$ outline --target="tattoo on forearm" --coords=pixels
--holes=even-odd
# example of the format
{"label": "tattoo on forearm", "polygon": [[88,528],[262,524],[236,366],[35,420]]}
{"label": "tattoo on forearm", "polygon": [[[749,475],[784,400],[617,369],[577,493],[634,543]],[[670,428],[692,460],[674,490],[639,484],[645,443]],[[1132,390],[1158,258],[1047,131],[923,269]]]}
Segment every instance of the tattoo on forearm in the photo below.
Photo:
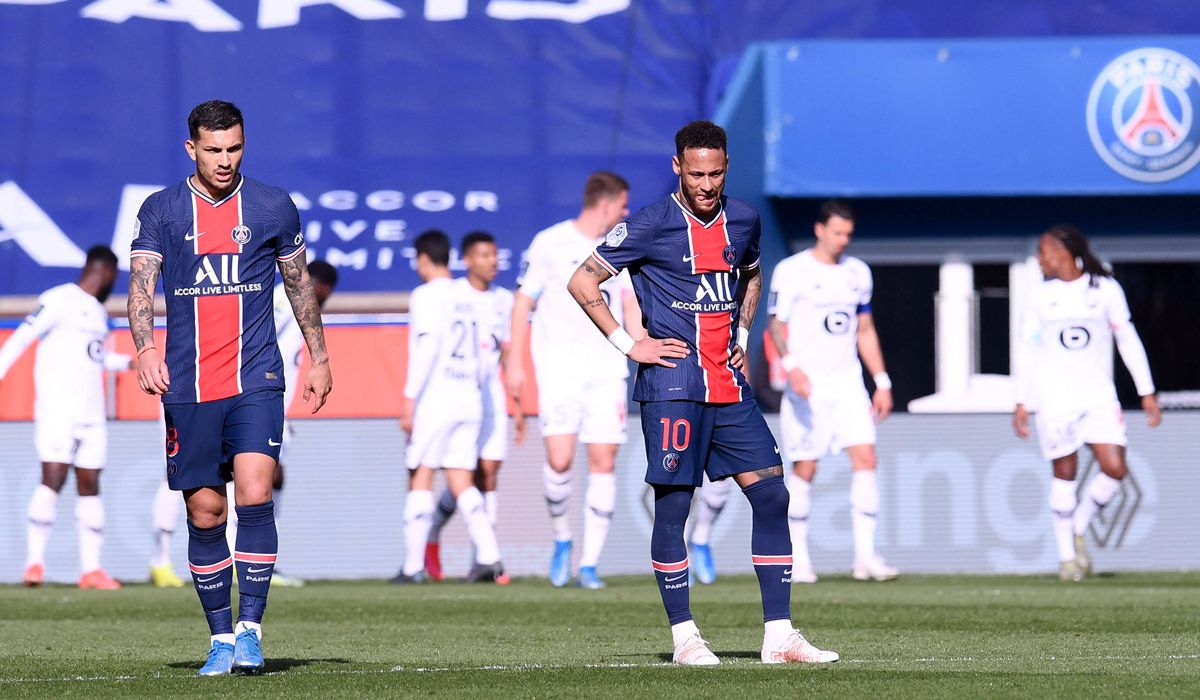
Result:
{"label": "tattoo on forearm", "polygon": [[606,280],[611,276],[609,272],[600,266],[593,264],[592,259],[588,258],[581,265],[582,269],[591,276],[598,279],[602,282]]}
{"label": "tattoo on forearm", "polygon": [[158,277],[162,264],[161,260],[147,256],[136,256],[130,260],[130,275],[127,305],[127,314],[131,332],[137,351],[153,343],[154,307],[154,295]]}
{"label": "tattoo on forearm", "polygon": [[593,299],[588,299],[584,300],[582,305],[586,308],[592,308],[599,307],[607,305],[603,298],[595,298]]}
{"label": "tattoo on forearm", "polygon": [[761,295],[762,285],[761,271],[757,268],[752,272],[752,276],[747,281],[741,302],[740,313],[740,324],[745,327],[749,328],[752,324]]}
{"label": "tattoo on forearm", "polygon": [[314,366],[327,364],[329,360],[325,344],[320,310],[311,281],[307,274],[305,255],[301,254],[291,260],[279,263],[279,268],[287,295],[297,322],[303,333]]}

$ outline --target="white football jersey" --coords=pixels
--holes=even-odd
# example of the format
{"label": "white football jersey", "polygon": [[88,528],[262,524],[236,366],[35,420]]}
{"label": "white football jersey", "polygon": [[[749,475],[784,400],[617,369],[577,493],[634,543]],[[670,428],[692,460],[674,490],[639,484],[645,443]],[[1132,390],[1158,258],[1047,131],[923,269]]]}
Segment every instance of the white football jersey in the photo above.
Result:
{"label": "white football jersey", "polygon": [[513,300],[513,293],[507,289],[493,286],[483,293],[472,288],[476,298],[476,307],[478,315],[481,369],[481,381],[485,383],[498,377],[502,349],[510,341]]}
{"label": "white football jersey", "polygon": [[[1031,292],[1022,320],[1020,356],[1017,367],[1018,402],[1045,411],[1068,411],[1085,410],[1118,400],[1113,379],[1113,355],[1114,335],[1131,326],[1130,313],[1123,290],[1118,282],[1110,277],[1085,275],[1073,281],[1044,280]],[[1153,386],[1139,386],[1139,393],[1153,393]],[[1149,384],[1148,369],[1139,384]]]}
{"label": "white football jersey", "polygon": [[284,377],[285,383],[284,404],[285,412],[290,405],[297,387],[302,381],[299,372],[305,340],[302,331],[297,322],[289,299],[283,284],[278,284],[273,291],[273,314],[276,331],[277,343],[284,365]]}
{"label": "white football jersey", "polygon": [[810,249],[786,258],[776,265],[771,278],[768,303],[768,314],[787,324],[787,351],[798,367],[808,375],[815,387],[837,381],[852,381],[861,383],[862,371],[857,348],[858,314],[870,311],[873,283],[870,268],[859,259],[844,255],[837,265],[824,264],[815,259]]}
{"label": "white football jersey", "polygon": [[481,377],[482,368],[481,353],[482,337],[480,300],[487,295],[472,288],[466,279],[439,278],[418,286],[410,296],[409,325],[409,360],[405,396],[416,400],[418,413],[453,417],[459,420],[479,420],[482,412]]}
{"label": "white football jersey", "polygon": [[[598,378],[626,378],[628,374],[627,359],[598,330],[567,289],[567,283],[578,267],[604,238],[592,238],[579,231],[570,219],[539,232],[525,252],[518,284],[519,291],[535,299],[536,307],[532,320],[531,351],[538,373],[559,372]],[[599,287],[615,319],[624,326],[623,297],[633,291],[627,271],[619,275],[606,281]]]}
{"label": "white football jersey", "polygon": [[49,289],[38,297],[38,309],[23,322],[0,350],[0,378],[4,375],[32,341],[39,341],[35,359],[35,416],[38,421],[51,421],[76,424],[103,424],[106,419],[103,372],[107,367],[115,370],[128,369],[130,356],[109,352],[106,341],[109,330],[107,312],[98,300],[73,282]]}

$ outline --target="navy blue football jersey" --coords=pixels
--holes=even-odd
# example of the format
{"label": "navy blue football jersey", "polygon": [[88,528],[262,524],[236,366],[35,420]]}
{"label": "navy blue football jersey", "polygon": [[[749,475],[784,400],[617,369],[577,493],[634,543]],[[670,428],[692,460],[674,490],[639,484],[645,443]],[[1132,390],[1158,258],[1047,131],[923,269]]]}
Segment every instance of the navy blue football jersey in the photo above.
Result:
{"label": "navy blue football jersey", "polygon": [[676,193],[638,211],[626,221],[616,226],[592,255],[612,275],[628,268],[648,333],[653,338],[676,338],[689,344],[691,356],[674,360],[675,368],[652,365],[639,365],[633,399],[639,401],[687,400],[712,403],[736,403],[752,395],[744,375],[730,365],[740,313],[737,294],[743,272],[755,269],[760,263],[760,226],[758,213],[750,204],[722,196],[720,213],[709,223],[703,223],[681,204]]}

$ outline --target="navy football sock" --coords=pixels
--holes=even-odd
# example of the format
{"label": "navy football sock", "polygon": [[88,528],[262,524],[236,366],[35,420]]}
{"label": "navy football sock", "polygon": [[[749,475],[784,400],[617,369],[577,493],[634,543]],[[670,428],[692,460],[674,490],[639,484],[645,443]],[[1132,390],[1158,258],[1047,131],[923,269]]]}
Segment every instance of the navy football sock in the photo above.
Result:
{"label": "navy football sock", "polygon": [[231,592],[233,580],[233,562],[226,539],[226,524],[222,523],[212,528],[198,528],[189,521],[187,525],[189,534],[188,549],[189,568],[212,635],[233,633],[233,625],[231,607]]}
{"label": "navy football sock", "polygon": [[743,489],[752,509],[752,559],[759,582],[765,621],[790,619],[790,606],[792,559],[792,549],[788,524],[789,495],[782,476],[774,476],[757,482]]}
{"label": "navy football sock", "polygon": [[655,506],[651,545],[652,564],[669,621],[673,625],[693,619],[689,604],[689,577],[687,553],[684,536],[684,531],[692,500],[693,488],[654,485]]}
{"label": "navy football sock", "polygon": [[261,624],[278,550],[278,540],[272,500],[263,504],[247,506],[236,506],[238,521],[234,558],[237,569],[240,594],[238,620]]}

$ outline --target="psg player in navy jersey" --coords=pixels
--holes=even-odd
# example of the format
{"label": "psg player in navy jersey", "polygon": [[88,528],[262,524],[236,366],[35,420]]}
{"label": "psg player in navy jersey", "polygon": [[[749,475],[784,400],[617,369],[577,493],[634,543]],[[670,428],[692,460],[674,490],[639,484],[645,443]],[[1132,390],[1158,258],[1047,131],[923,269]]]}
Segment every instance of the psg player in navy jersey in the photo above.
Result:
{"label": "psg player in navy jersey", "polygon": [[[762,290],[759,262],[759,217],[754,207],[723,195],[728,162],[726,133],[713,122],[695,121],[677,131],[673,168],[680,181],[677,191],[619,223],[572,277],[567,288],[603,334],[621,351],[639,364],[633,399],[639,402],[648,460],[646,480],[654,488],[655,510],[651,547],[652,564],[672,630],[675,664],[714,665],[720,662],[701,637],[689,607],[689,563],[683,534],[694,491],[706,472],[712,481],[733,477],[752,506],[752,554],[763,602],[765,627],[761,658],[764,663],[819,663],[837,661],[838,653],[817,649],[792,627],[790,612],[792,553],[787,519],[788,497],[778,448],[753,397],[742,370],[749,330]],[[600,283],[628,268],[649,335],[635,342],[614,319],[599,290]]]}
{"label": "psg player in navy jersey", "polygon": [[[261,624],[278,548],[272,498],[273,477],[282,441],[284,366],[276,341],[272,295],[277,266],[313,363],[303,385],[303,397],[317,412],[333,386],[318,304],[307,269],[298,213],[286,191],[243,177],[239,172],[245,144],[242,114],[232,103],[215,100],[198,105],[189,115],[186,150],[196,164],[195,172],[181,183],[151,195],[139,211],[131,251],[128,316],[138,355],[136,369],[142,390],[162,397],[166,424],[167,479],[172,489],[182,491],[188,512],[189,566],[211,633],[209,654],[200,675],[262,670]],[[160,272],[167,304],[167,333],[165,353],[153,344],[153,299]],[[231,478],[235,484],[239,527],[232,557],[225,536],[228,508],[225,485]],[[235,566],[238,574],[239,605],[236,629],[232,621],[231,594]]]}

